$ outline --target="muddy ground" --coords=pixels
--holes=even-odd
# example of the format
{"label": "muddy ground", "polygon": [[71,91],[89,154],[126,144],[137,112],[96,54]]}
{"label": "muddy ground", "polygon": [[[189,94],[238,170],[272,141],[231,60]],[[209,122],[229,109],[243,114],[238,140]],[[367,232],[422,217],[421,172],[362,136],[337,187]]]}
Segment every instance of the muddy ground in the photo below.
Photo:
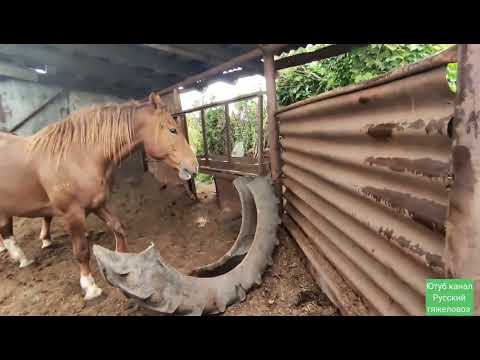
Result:
{"label": "muddy ground", "polygon": [[[129,237],[129,250],[136,252],[144,250],[151,242],[155,243],[164,258],[182,272],[213,261],[222,256],[234,242],[239,229],[241,220],[226,222],[220,220],[221,212],[216,203],[214,186],[198,186],[199,202],[194,202],[188,198],[182,186],[163,186],[149,173],[138,183],[123,183],[115,187],[111,196],[110,206],[126,226]],[[62,218],[55,218],[52,224],[53,247],[42,250],[38,238],[41,226],[41,219],[15,219],[15,232],[18,242],[29,257],[34,257],[37,263],[25,269],[19,269],[5,253],[0,254],[0,315],[152,315],[126,298],[116,289],[108,285],[97,272],[93,258],[91,262],[97,284],[103,288],[105,295],[99,300],[85,304],[80,288],[78,267],[73,260],[70,240],[63,227]],[[245,302],[229,307],[224,315],[339,315],[338,311],[318,288],[308,272],[295,244],[285,233],[281,232],[281,243],[274,255],[274,265],[265,272],[262,285],[248,293]],[[114,249],[113,236],[100,221],[92,215],[87,219],[90,242]]]}

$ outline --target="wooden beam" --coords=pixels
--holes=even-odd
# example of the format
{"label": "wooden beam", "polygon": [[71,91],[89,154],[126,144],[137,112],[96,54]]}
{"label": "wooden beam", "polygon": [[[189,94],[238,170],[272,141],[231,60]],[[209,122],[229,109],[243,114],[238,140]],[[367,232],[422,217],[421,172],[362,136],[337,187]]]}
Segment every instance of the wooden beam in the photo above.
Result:
{"label": "wooden beam", "polygon": [[173,113],[172,116],[178,116],[195,112],[200,111],[203,109],[208,109],[213,107],[217,107],[242,101],[248,100],[259,97],[259,96],[263,96],[264,92],[256,92],[242,95],[236,97],[221,101],[211,102],[211,103],[183,110],[180,112]]}
{"label": "wooden beam", "polygon": [[70,54],[65,54],[47,46],[37,45],[23,45],[0,44],[0,52],[9,56],[23,60],[27,60],[55,66],[59,72],[65,72],[82,75],[86,78],[89,76],[102,79],[109,79],[110,82],[115,81],[122,81],[132,86],[132,88],[143,88],[146,92],[162,84],[167,84],[164,77],[140,74],[137,70],[126,67],[108,63],[100,59],[89,57],[74,56]]}
{"label": "wooden beam", "polygon": [[[224,48],[216,44],[142,44],[145,46],[150,47],[165,52],[185,57],[212,65],[218,65],[234,57],[241,55],[242,51]],[[262,67],[260,63],[258,64],[249,63],[242,66],[246,69],[252,71],[262,72]]]}
{"label": "wooden beam", "polygon": [[180,56],[206,63],[212,63],[214,60],[209,56],[204,55],[199,53],[170,44],[143,44],[143,46],[158,50],[166,53]]}
{"label": "wooden beam", "polygon": [[263,75],[263,72],[259,73],[260,72],[253,72],[245,70],[241,70],[239,71],[233,72],[212,77],[206,80],[196,84],[191,87],[195,89],[201,90],[210,85],[216,82],[222,81],[227,83],[234,84],[239,78],[251,76],[256,75]]}
{"label": "wooden beam", "polygon": [[317,61],[328,58],[340,55],[349,52],[354,49],[367,46],[369,44],[336,44],[311,52],[294,55],[280,59],[275,62],[275,69],[279,70],[291,67],[298,66],[306,64],[310,62]]}
{"label": "wooden beam", "polygon": [[244,50],[252,50],[258,45],[256,44],[228,44],[233,48],[238,48]]}
{"label": "wooden beam", "polygon": [[[229,83],[233,83],[242,77],[246,77],[256,75],[264,75],[263,65],[259,58],[249,62],[245,65],[241,67],[244,69],[237,72],[233,72],[225,74],[221,74],[217,76],[211,78],[193,86],[193,88],[200,90],[209,85],[215,82],[221,81]],[[290,44],[281,52],[287,52],[293,49],[296,49],[302,46],[306,46],[306,44]],[[255,44],[249,44],[253,46]]]}
{"label": "wooden beam", "polygon": [[[263,53],[260,47],[256,49],[232,59],[224,63],[214,67],[206,71],[191,77],[181,82],[158,91],[160,95],[168,93],[172,91],[176,88],[182,87],[186,87],[194,85],[199,81],[205,80],[223,73],[223,72],[245,63],[254,59],[261,57]],[[287,44],[271,44],[264,46],[270,51],[275,53],[283,49],[289,45]]]}
{"label": "wooden beam", "polygon": [[142,44],[145,46],[168,53],[193,59],[194,60],[216,65],[230,59],[231,58],[239,55],[239,51],[232,51],[228,49],[224,49],[216,44]]}
{"label": "wooden beam", "polygon": [[38,81],[38,74],[33,70],[18,66],[5,62],[0,61],[0,76],[5,76],[11,78],[22,80],[35,82]]}
{"label": "wooden beam", "polygon": [[234,57],[241,55],[245,51],[238,49],[238,50],[226,48],[221,46],[217,44],[179,44],[179,46],[183,48],[187,48],[195,52],[195,53],[202,54],[214,60],[215,62],[220,63],[224,62]]}
{"label": "wooden beam", "polygon": [[184,62],[172,60],[165,57],[159,56],[158,52],[148,47],[125,44],[48,44],[51,46],[74,55],[78,52],[91,57],[106,59],[114,64],[121,65],[126,65],[132,67],[149,69],[159,74],[174,74],[183,76],[198,72],[198,66],[194,66]]}
{"label": "wooden beam", "polygon": [[[243,50],[219,46],[218,44],[188,44],[189,47],[196,49],[196,51],[205,53],[215,58],[217,63],[215,64],[220,64],[233,58],[239,56],[248,50]],[[263,66],[259,59],[255,59],[251,61],[246,63],[241,67],[244,69],[252,72],[263,73]]]}

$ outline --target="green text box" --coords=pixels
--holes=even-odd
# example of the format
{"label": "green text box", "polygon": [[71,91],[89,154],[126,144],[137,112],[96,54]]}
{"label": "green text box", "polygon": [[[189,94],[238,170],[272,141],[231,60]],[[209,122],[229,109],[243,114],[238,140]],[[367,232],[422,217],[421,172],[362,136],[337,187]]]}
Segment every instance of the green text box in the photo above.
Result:
{"label": "green text box", "polygon": [[474,314],[474,281],[469,279],[426,279],[426,315],[433,316],[470,316]]}

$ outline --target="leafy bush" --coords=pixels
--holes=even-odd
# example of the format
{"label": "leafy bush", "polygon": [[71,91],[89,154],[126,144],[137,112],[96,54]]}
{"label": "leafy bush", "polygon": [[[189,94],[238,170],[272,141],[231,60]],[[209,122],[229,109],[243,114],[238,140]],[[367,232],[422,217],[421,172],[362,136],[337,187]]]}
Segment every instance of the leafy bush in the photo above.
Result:
{"label": "leafy bush", "polygon": [[455,93],[456,93],[457,87],[457,81],[458,67],[458,63],[452,63],[448,65],[447,70],[447,79],[449,83],[450,89]]}
{"label": "leafy bush", "polygon": [[213,177],[209,175],[202,173],[198,173],[195,178],[196,182],[199,183],[208,184],[212,184],[214,181]]}
{"label": "leafy bush", "polygon": [[[252,100],[247,100],[236,103],[233,108],[233,113],[230,117],[230,125],[231,130],[230,135],[230,141],[233,147],[236,143],[243,142],[245,151],[245,153],[254,153],[258,143],[258,134],[257,130],[258,124],[258,113],[257,115],[258,107],[258,99],[250,99]],[[265,104],[263,114],[266,114]]]}
{"label": "leafy bush", "polygon": [[[258,99],[251,99],[238,102],[231,105],[230,118],[230,143],[232,148],[237,142],[243,142],[244,149],[246,154],[255,152],[258,143],[257,138],[257,115]],[[210,156],[221,155],[226,155],[226,134],[224,112],[224,107],[222,106],[205,110],[205,119],[207,135],[208,151]],[[187,114],[187,120],[189,135],[189,139],[197,156],[205,154],[200,113]],[[211,180],[204,177],[197,177],[198,182],[211,182]],[[264,122],[266,113],[266,103],[264,100]],[[215,100],[210,98],[209,103]]]}
{"label": "leafy bush", "polygon": [[[285,106],[333,89],[368,80],[402,66],[416,62],[452,46],[448,44],[371,44],[366,47],[355,49],[349,53],[298,67],[287,69],[281,72],[277,85],[278,100],[281,106]],[[456,72],[456,64],[450,64],[448,74],[448,79],[452,89],[455,90]],[[317,45],[307,50],[315,50],[326,45]],[[308,51],[304,48],[301,52]]]}
{"label": "leafy bush", "polygon": [[[371,44],[364,48],[356,49],[347,54],[317,62],[281,71],[277,84],[277,91],[279,103],[283,106],[341,87],[371,79],[399,67],[419,61],[451,46],[447,44]],[[243,141],[245,153],[254,153],[257,146],[257,99],[252,99],[233,104],[230,116],[231,130],[230,134],[232,147],[238,142]],[[226,155],[224,107],[220,106],[205,111],[209,155]],[[187,116],[190,142],[198,155],[204,155],[204,148],[200,116],[199,112]],[[456,91],[457,64],[449,64],[447,76],[452,91]],[[290,52],[286,56],[316,50],[330,44],[319,44]],[[211,183],[212,178],[202,174],[197,177],[197,181]],[[211,98],[203,103],[212,103],[215,98]],[[264,117],[266,112],[264,100]],[[265,119],[264,127],[267,127]]]}

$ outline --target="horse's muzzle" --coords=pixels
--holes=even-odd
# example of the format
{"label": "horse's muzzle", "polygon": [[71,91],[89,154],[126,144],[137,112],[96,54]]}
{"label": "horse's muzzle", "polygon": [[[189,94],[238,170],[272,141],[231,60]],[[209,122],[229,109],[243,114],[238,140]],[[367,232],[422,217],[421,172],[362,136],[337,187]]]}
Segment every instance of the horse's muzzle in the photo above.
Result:
{"label": "horse's muzzle", "polygon": [[187,181],[191,179],[194,174],[195,176],[198,172],[199,168],[198,162],[196,161],[192,164],[185,162],[182,161],[179,167],[179,176],[181,180]]}

